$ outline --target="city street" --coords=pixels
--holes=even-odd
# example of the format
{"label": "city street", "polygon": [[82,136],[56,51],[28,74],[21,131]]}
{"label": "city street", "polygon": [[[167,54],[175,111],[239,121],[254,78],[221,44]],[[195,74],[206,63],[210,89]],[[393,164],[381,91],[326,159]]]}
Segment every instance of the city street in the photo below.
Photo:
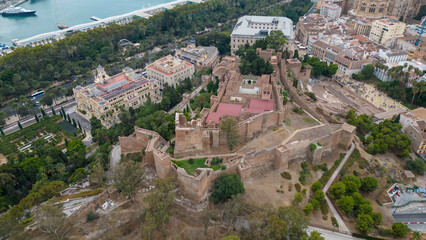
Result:
{"label": "city street", "polygon": [[[61,105],[55,106],[56,115],[57,113],[58,115],[61,108],[62,107],[63,107],[66,113],[69,114],[71,118],[73,118],[77,121],[79,121],[81,126],[86,132],[90,132],[91,127],[90,126],[90,122],[78,114],[74,112],[72,108],[76,106],[76,104],[74,100],[68,102]],[[19,130],[17,123],[14,123],[4,128],[3,130],[6,135],[10,134]],[[30,116],[20,121],[21,124],[24,128],[33,124],[36,123],[34,116]],[[51,109],[49,108],[45,110],[46,114],[51,115]]]}
{"label": "city street", "polygon": [[411,229],[416,231],[420,231],[425,232],[426,230],[426,213],[414,213],[410,214],[393,214],[393,215],[395,222],[401,222],[405,224]]}
{"label": "city street", "polygon": [[329,240],[355,240],[360,238],[356,238],[349,235],[344,234],[337,232],[332,231],[320,228],[312,227],[313,226],[308,226],[307,231],[309,233],[313,231],[315,231],[319,232],[324,239]]}

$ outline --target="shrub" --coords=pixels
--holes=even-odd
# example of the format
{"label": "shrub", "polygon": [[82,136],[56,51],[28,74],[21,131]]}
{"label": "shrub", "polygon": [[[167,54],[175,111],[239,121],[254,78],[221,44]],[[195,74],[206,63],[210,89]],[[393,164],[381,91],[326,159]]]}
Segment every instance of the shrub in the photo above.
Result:
{"label": "shrub", "polygon": [[311,143],[310,146],[310,150],[311,152],[315,150],[316,150],[317,146],[316,144]]}
{"label": "shrub", "polygon": [[301,185],[298,183],[296,183],[295,186],[295,188],[297,192],[301,192]]}
{"label": "shrub", "polygon": [[305,92],[305,94],[309,97],[315,102],[317,101],[317,99],[314,93],[312,92]]}
{"label": "shrub", "polygon": [[323,202],[321,205],[320,210],[321,208],[321,212],[323,215],[327,215],[329,213],[327,204],[325,203],[327,202]]}
{"label": "shrub", "polygon": [[32,222],[32,218],[30,217],[31,218],[27,218],[21,221],[20,223],[24,226],[26,227],[27,226],[31,224]]}
{"label": "shrub", "polygon": [[226,165],[221,165],[221,170],[226,170],[227,169]]}
{"label": "shrub", "polygon": [[193,164],[194,162],[194,161],[191,157],[188,161],[189,164]]}
{"label": "shrub", "polygon": [[96,214],[91,211],[89,211],[87,215],[87,221],[89,222],[94,220],[98,218],[97,214]]}
{"label": "shrub", "polygon": [[292,190],[292,184],[289,184],[288,189],[289,192],[293,191]]}
{"label": "shrub", "polygon": [[302,190],[302,194],[305,196],[307,191],[306,187],[305,189]]}
{"label": "shrub", "polygon": [[328,218],[328,216],[327,215],[323,215],[322,218],[323,220],[327,220]]}
{"label": "shrub", "polygon": [[331,217],[331,221],[333,226],[335,227],[339,227],[339,225],[336,219],[337,218]]}
{"label": "shrub", "polygon": [[380,228],[378,230],[378,234],[382,236],[388,236],[392,235],[392,233],[390,229]]}
{"label": "shrub", "polygon": [[299,107],[295,107],[291,110],[294,112],[298,114],[303,114],[304,112],[305,111],[301,108]]}
{"label": "shrub", "polygon": [[361,189],[364,191],[368,192],[372,192],[377,189],[378,184],[378,180],[376,178],[370,177],[367,176],[361,180]]}
{"label": "shrub", "polygon": [[310,203],[306,204],[303,208],[304,209],[302,209],[305,214],[306,215],[308,216],[312,214],[313,210],[313,205]]}
{"label": "shrub", "polygon": [[285,179],[291,180],[291,174],[287,172],[283,172],[282,171],[281,176]]}
{"label": "shrub", "polygon": [[375,237],[363,234],[357,233],[352,233],[352,236],[359,238],[370,240],[386,240],[384,239]]}
{"label": "shrub", "polygon": [[353,175],[355,176],[359,176],[360,174],[358,171],[354,170],[353,171]]}
{"label": "shrub", "polygon": [[416,174],[421,175],[423,176],[426,169],[425,161],[419,158],[418,158],[415,160],[408,160],[406,165],[405,169],[409,170]]}
{"label": "shrub", "polygon": [[325,172],[328,171],[328,167],[327,164],[323,163],[325,164],[318,165],[319,169],[320,169]]}
{"label": "shrub", "polygon": [[296,193],[294,198],[293,203],[298,204],[301,202],[302,202],[303,198],[303,195],[299,192],[297,193]]}

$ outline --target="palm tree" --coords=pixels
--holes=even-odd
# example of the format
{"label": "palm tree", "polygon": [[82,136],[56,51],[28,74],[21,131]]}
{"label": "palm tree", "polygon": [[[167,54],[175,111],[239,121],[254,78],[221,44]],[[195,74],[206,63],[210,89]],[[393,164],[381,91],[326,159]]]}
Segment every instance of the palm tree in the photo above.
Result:
{"label": "palm tree", "polygon": [[417,85],[417,82],[414,80],[412,83],[413,88],[412,86],[413,95],[411,103],[412,105],[416,94],[420,91],[420,89]]}

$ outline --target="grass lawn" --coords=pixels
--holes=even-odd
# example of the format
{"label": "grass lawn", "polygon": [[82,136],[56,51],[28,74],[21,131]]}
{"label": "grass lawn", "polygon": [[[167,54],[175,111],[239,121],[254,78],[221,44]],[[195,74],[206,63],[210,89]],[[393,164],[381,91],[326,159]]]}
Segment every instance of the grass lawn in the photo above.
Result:
{"label": "grass lawn", "polygon": [[172,160],[172,162],[176,164],[179,167],[183,168],[189,175],[193,175],[194,174],[196,169],[199,168],[211,168],[215,171],[220,169],[220,165],[211,165],[210,167],[204,164],[207,158],[195,158],[197,159],[193,159],[193,163],[191,164],[190,165],[189,160],[185,160],[179,161]]}

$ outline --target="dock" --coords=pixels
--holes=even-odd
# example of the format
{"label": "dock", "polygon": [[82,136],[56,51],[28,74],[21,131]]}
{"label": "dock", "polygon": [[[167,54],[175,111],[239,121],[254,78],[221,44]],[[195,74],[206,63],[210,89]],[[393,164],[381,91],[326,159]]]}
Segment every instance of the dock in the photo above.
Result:
{"label": "dock", "polygon": [[95,16],[92,16],[91,19],[95,21],[101,21],[104,20],[100,18]]}

